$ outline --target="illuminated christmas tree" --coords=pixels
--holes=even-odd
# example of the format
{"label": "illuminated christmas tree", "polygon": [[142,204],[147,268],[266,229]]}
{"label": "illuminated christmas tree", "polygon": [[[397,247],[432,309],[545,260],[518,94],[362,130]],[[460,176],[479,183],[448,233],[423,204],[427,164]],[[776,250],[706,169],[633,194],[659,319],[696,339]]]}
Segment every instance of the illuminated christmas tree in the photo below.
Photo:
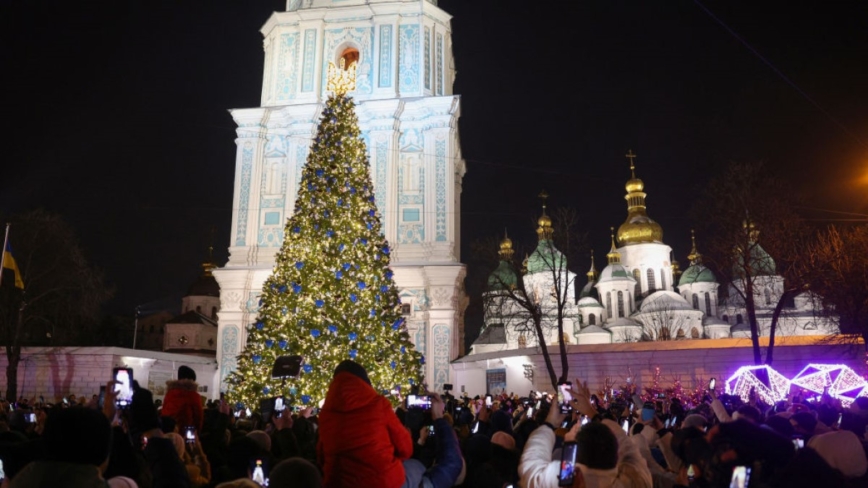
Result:
{"label": "illuminated christmas tree", "polygon": [[[231,401],[253,406],[263,397],[284,395],[292,405],[316,404],[324,398],[336,366],[343,360],[352,359],[366,368],[373,387],[378,391],[387,392],[398,387],[405,391],[421,380],[423,357],[414,349],[400,311],[400,301],[389,265],[390,250],[381,230],[364,142],[361,138],[353,102],[346,94],[354,88],[355,64],[345,69],[329,67],[329,89],[332,93],[327,101],[303,172],[293,215],[286,223],[282,247],[276,257],[275,268],[263,287],[258,318],[248,331],[246,348],[238,358],[238,368],[229,379]],[[277,356],[302,355],[305,363],[298,377],[283,380],[270,378],[272,367]]]}

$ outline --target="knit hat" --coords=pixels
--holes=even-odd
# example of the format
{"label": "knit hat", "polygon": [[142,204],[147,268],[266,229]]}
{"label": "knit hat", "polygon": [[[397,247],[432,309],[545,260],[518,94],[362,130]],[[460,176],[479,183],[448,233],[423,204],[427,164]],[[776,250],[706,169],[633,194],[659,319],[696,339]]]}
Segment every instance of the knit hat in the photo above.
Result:
{"label": "knit hat", "polygon": [[112,438],[112,429],[109,421],[100,411],[83,408],[70,408],[51,413],[46,422],[43,438],[45,450],[49,460],[68,463],[99,466],[109,457]]}
{"label": "knit hat", "polygon": [[189,380],[196,381],[196,375],[195,371],[191,368],[187,366],[181,365],[178,370],[178,380]]}
{"label": "knit hat", "polygon": [[682,428],[687,428],[691,427],[695,428],[702,429],[707,425],[707,421],[704,416],[697,414],[691,414],[686,417],[682,423]]}
{"label": "knit hat", "polygon": [[352,374],[358,377],[363,380],[368,384],[371,385],[371,383],[369,379],[366,371],[364,367],[357,363],[353,361],[349,360],[344,360],[337,366],[334,372],[335,377],[339,372],[347,372]]}
{"label": "knit hat", "polygon": [[117,476],[107,480],[108,486],[111,488],[138,488],[137,483],[133,480],[127,477],[121,476]]}
{"label": "knit hat", "polygon": [[858,437],[850,431],[834,431],[811,437],[807,445],[818,453],[826,462],[831,467],[838,470],[847,478],[857,478],[863,476],[868,470],[868,460]]}
{"label": "knit hat", "polygon": [[273,487],[282,488],[290,487],[309,488],[320,488],[322,485],[321,476],[318,469],[315,465],[308,461],[299,457],[293,457],[282,461],[275,467],[271,471],[270,476],[269,485]]}
{"label": "knit hat", "polygon": [[498,431],[492,435],[491,439],[491,443],[499,445],[507,450],[514,451],[516,448],[515,438],[507,433],[502,431]]}
{"label": "knit hat", "polygon": [[271,452],[271,439],[269,435],[265,432],[261,430],[255,430],[248,433],[247,437],[251,438],[256,441],[260,448],[264,452]]}

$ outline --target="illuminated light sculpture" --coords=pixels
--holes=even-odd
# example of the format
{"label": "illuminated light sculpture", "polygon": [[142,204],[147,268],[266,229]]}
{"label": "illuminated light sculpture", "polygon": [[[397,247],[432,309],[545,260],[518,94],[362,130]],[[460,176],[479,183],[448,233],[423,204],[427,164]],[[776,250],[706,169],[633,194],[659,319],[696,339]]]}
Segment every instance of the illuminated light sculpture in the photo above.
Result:
{"label": "illuminated light sculpture", "polygon": [[[792,386],[813,392],[818,394],[822,394],[826,388],[831,386],[833,382],[832,372],[841,367],[835,365],[809,364],[804,368],[791,380]],[[837,377],[837,370],[835,375]]]}
{"label": "illuminated light sculpture", "polygon": [[848,407],[858,396],[868,396],[868,382],[847,365],[808,364],[792,381],[792,386],[804,389],[821,395],[828,387],[828,394],[842,402],[843,406]]}
{"label": "illuminated light sculpture", "polygon": [[744,366],[740,368],[725,383],[727,394],[739,396],[743,401],[748,402],[750,390],[754,389],[758,399],[769,405],[786,398],[790,388],[790,381],[772,368],[766,365],[758,366]]}

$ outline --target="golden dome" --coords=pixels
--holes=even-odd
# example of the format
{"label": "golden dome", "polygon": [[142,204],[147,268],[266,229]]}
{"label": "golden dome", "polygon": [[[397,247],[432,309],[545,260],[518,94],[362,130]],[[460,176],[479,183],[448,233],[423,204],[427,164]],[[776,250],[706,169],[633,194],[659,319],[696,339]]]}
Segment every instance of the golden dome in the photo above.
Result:
{"label": "golden dome", "polygon": [[550,217],[545,214],[543,214],[538,220],[538,226],[541,227],[551,227],[552,223]]}
{"label": "golden dome", "polygon": [[543,190],[538,197],[543,201],[542,210],[542,214],[538,220],[538,227],[536,231],[540,240],[548,240],[552,239],[553,234],[552,221],[546,213],[546,200],[549,195]]}
{"label": "golden dome", "polygon": [[642,192],[644,188],[644,184],[642,180],[637,178],[632,178],[626,183],[625,188],[628,193],[638,192]]}
{"label": "golden dome", "polygon": [[505,230],[504,239],[500,241],[498,254],[502,261],[503,260],[510,261],[514,253],[512,240],[508,236]]}
{"label": "golden dome", "polygon": [[630,150],[626,156],[630,160],[631,178],[624,186],[628,193],[625,197],[628,203],[628,215],[626,220],[618,229],[617,237],[620,245],[650,242],[662,242],[663,232],[661,226],[647,215],[645,203],[644,183],[635,176],[635,154]]}

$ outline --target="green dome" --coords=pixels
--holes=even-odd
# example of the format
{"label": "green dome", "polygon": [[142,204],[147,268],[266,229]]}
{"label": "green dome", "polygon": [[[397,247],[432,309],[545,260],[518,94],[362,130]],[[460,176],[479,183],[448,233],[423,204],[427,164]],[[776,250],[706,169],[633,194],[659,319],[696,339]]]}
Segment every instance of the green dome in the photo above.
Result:
{"label": "green dome", "polygon": [[[750,252],[750,268],[753,276],[772,276],[776,275],[776,264],[772,257],[757,243],[753,243]],[[737,277],[743,277],[745,267],[743,261],[742,254],[739,252],[736,258],[736,263],[733,268],[733,275]]]}
{"label": "green dome", "polygon": [[504,289],[505,285],[507,287],[515,286],[517,283],[517,277],[511,266],[505,261],[501,260],[497,268],[489,275],[488,282],[488,286],[490,290],[499,290]]}
{"label": "green dome", "polygon": [[579,298],[591,297],[595,299],[599,296],[595,287],[596,282],[592,280],[587,283],[581,290]]}
{"label": "green dome", "polygon": [[547,272],[551,273],[551,270],[566,271],[566,259],[564,255],[554,247],[554,245],[550,240],[542,239],[528,259],[527,269],[528,274],[533,274],[541,272]]}
{"label": "green dome", "polygon": [[694,264],[687,268],[682,274],[678,283],[678,286],[696,283],[716,283],[716,277],[710,269],[700,264]]}

